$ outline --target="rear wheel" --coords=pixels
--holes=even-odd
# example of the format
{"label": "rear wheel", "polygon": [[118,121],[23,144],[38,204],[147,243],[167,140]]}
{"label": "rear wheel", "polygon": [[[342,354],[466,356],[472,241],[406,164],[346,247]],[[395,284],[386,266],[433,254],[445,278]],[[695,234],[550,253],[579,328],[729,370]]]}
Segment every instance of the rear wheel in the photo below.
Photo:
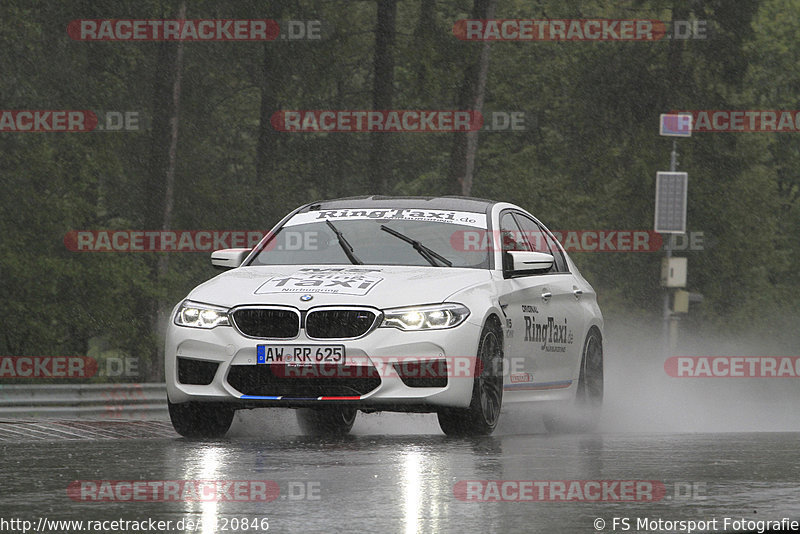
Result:
{"label": "rear wheel", "polygon": [[305,434],[321,436],[322,435],[344,435],[350,432],[354,424],[356,418],[357,412],[356,408],[341,406],[312,409],[297,409],[296,412],[298,423],[301,429]]}
{"label": "rear wheel", "polygon": [[576,395],[572,405],[563,410],[544,416],[544,423],[549,432],[585,432],[594,430],[597,426],[602,406],[604,393],[603,354],[602,339],[599,331],[593,328],[587,336],[584,346]]}
{"label": "rear wheel", "polygon": [[168,400],[168,409],[173,428],[181,435],[185,437],[197,437],[212,438],[224,436],[231,426],[235,410],[230,407],[218,404],[193,402],[174,404]]}
{"label": "rear wheel", "polygon": [[476,369],[470,406],[466,409],[445,409],[438,412],[438,421],[443,432],[448,435],[466,436],[487,435],[491,434],[496,427],[499,420],[502,404],[503,382],[503,361],[502,334],[499,327],[488,323],[482,331],[477,354]]}

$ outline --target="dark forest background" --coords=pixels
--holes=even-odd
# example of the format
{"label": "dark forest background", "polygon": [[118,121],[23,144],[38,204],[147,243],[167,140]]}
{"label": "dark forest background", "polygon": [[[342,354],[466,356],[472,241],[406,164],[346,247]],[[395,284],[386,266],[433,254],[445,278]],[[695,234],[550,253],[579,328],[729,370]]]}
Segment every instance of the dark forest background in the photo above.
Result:
{"label": "dark forest background", "polygon": [[[0,7],[0,108],[5,109],[83,109],[139,113],[142,126],[138,131],[74,133],[0,133],[0,355],[138,355],[143,379],[160,377],[159,328],[166,314],[193,286],[215,274],[203,253],[80,253],[68,251],[63,237],[74,229],[268,229],[292,207],[317,199],[365,194],[422,195],[466,194],[518,203],[555,229],[652,229],[656,171],[668,170],[672,139],[658,136],[658,114],[678,109],[800,109],[800,2],[794,0],[493,1],[489,0],[219,2],[215,1],[88,1],[60,2],[5,0]],[[679,142],[679,169],[689,173],[688,230],[705,233],[704,249],[676,253],[689,258],[689,289],[705,295],[683,324],[696,332],[750,336],[797,349],[800,293],[800,133],[698,133]],[[271,129],[269,117],[280,109],[473,109],[482,100],[482,111],[525,112],[525,131],[481,132],[473,155],[463,133],[284,133]],[[485,43],[455,39],[452,24],[463,18],[599,18],[709,21],[710,39],[648,42],[493,42],[482,58]],[[323,39],[249,42],[80,42],[66,34],[70,20],[100,18],[181,18],[196,19],[322,20]],[[573,258],[596,289],[608,321],[634,317],[659,324],[662,292],[658,282],[662,252],[648,253],[574,253]],[[468,158],[474,157],[474,171],[466,182]]]}

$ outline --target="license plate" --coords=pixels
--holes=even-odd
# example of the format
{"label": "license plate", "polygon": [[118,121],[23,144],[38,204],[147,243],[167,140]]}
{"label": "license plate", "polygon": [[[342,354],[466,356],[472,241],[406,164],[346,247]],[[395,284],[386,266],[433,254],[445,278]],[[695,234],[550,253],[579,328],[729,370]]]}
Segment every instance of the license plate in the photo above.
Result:
{"label": "license plate", "polygon": [[314,364],[321,363],[344,364],[345,360],[345,351],[343,345],[257,345],[257,364]]}

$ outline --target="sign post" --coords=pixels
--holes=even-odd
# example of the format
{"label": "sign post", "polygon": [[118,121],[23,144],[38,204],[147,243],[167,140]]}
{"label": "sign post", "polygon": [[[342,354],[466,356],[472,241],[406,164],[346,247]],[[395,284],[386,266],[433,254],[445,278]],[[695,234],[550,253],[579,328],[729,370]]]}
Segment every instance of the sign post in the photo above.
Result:
{"label": "sign post", "polygon": [[[659,135],[673,137],[673,143],[670,160],[670,172],[657,172],[654,226],[656,232],[670,235],[664,240],[666,250],[662,270],[673,271],[676,267],[673,260],[679,260],[685,276],[685,258],[672,258],[673,234],[686,234],[686,216],[688,185],[688,174],[684,172],[677,172],[677,137],[691,137],[692,116],[688,114],[660,114]],[[666,284],[663,299],[663,331],[664,351],[668,352],[675,347],[677,336],[677,319],[670,311],[670,287],[675,287],[675,284]]]}

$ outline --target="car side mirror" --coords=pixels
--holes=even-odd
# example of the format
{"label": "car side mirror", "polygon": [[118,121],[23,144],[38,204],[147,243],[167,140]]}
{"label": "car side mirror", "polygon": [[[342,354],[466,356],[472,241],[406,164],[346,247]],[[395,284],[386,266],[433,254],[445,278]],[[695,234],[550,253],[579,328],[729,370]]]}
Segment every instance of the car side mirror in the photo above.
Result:
{"label": "car side mirror", "polygon": [[554,262],[554,256],[547,253],[528,251],[508,251],[503,254],[507,255],[506,268],[504,274],[508,277],[519,275],[534,274],[537,272],[544,272],[550,270]]}
{"label": "car side mirror", "polygon": [[252,250],[250,249],[222,249],[211,253],[211,263],[216,269],[223,270],[231,269],[239,267]]}

